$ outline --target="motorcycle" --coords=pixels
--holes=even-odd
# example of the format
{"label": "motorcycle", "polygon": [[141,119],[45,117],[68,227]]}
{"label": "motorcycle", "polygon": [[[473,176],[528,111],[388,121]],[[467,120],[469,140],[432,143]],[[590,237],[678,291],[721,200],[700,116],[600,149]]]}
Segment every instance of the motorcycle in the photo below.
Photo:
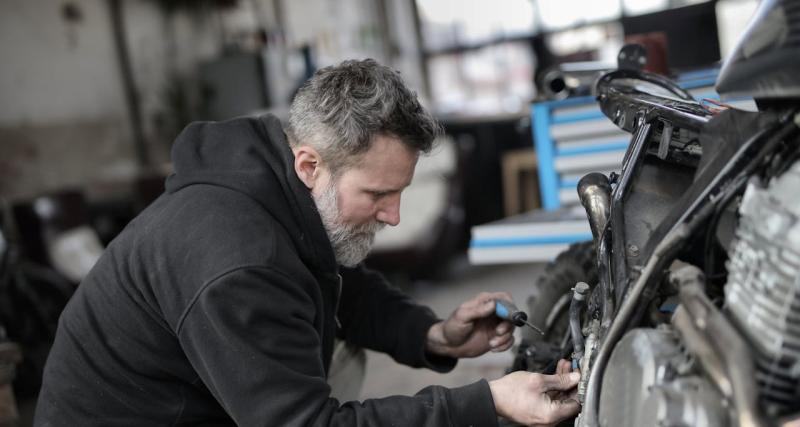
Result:
{"label": "motorcycle", "polygon": [[594,241],[574,245],[547,267],[528,302],[531,322],[544,329],[544,336],[527,335],[519,346],[512,370],[552,373],[559,358],[568,358],[581,373],[577,396],[583,407],[574,426],[788,426],[800,421],[800,199],[796,195],[800,185],[800,0],[763,0],[734,53],[724,64],[715,87],[722,96],[743,95],[755,99],[757,113],[701,103],[669,79],[630,68],[603,74],[594,87],[601,112],[632,137],[619,174],[592,173],[581,178],[577,189],[591,227]]}

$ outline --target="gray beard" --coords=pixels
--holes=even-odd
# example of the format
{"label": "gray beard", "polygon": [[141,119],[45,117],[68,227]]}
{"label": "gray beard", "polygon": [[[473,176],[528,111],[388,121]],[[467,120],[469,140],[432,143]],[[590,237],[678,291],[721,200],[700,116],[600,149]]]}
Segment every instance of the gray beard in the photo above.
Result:
{"label": "gray beard", "polygon": [[353,267],[365,259],[371,249],[376,233],[386,225],[375,220],[361,225],[344,224],[341,220],[335,183],[332,179],[329,186],[325,188],[320,196],[313,198],[334,251],[337,263],[346,267]]}

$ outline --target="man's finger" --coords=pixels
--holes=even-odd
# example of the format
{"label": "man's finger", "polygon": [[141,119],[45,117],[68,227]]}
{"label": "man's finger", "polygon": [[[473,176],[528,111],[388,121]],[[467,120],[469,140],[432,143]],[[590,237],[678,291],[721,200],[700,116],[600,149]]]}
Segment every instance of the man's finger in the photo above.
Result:
{"label": "man's finger", "polygon": [[489,345],[494,348],[503,345],[513,338],[513,334],[509,334],[511,333],[505,335],[493,337],[489,340]]}
{"label": "man's finger", "polygon": [[572,369],[572,365],[570,361],[564,359],[560,359],[557,365],[556,373],[559,374],[564,374],[569,373]]}
{"label": "man's finger", "polygon": [[580,373],[576,371],[566,374],[546,375],[542,376],[542,384],[545,391],[555,390],[562,391],[567,391],[575,387],[580,380]]}
{"label": "man's finger", "polygon": [[514,339],[513,338],[510,340],[505,344],[492,350],[492,352],[498,353],[503,352],[508,350],[512,347],[514,343]]}
{"label": "man's finger", "polygon": [[574,399],[559,400],[553,401],[551,403],[548,419],[553,422],[557,422],[573,416],[579,413],[580,409],[580,404]]}
{"label": "man's finger", "polygon": [[509,294],[505,292],[496,292],[492,293],[484,292],[474,298],[463,303],[456,312],[459,320],[465,321],[469,321],[490,316],[495,312],[495,299],[499,299],[512,300]]}
{"label": "man's finger", "polygon": [[504,351],[508,349],[512,346],[514,342],[514,338],[513,334],[508,334],[507,336],[497,337],[490,340],[491,352],[500,352]]}
{"label": "man's finger", "polygon": [[513,330],[513,326],[510,322],[506,321],[503,321],[499,323],[495,329],[495,333],[499,336],[508,333]]}
{"label": "man's finger", "polygon": [[563,392],[552,390],[545,393],[551,400],[560,400],[559,398],[561,397]]}

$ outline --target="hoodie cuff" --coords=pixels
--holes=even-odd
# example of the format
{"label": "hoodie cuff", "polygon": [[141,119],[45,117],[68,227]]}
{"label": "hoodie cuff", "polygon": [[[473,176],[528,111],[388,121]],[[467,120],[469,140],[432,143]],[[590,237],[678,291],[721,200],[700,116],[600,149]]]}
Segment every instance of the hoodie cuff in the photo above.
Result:
{"label": "hoodie cuff", "polygon": [[474,383],[461,387],[449,389],[449,393],[448,404],[454,427],[459,426],[489,426],[496,427],[498,423],[495,407],[488,381],[483,379]]}
{"label": "hoodie cuff", "polygon": [[457,359],[432,353],[427,351],[427,338],[429,329],[436,323],[442,320],[432,316],[421,316],[420,320],[417,324],[417,336],[421,337],[420,355],[421,365],[436,372],[443,373],[451,372],[457,363]]}

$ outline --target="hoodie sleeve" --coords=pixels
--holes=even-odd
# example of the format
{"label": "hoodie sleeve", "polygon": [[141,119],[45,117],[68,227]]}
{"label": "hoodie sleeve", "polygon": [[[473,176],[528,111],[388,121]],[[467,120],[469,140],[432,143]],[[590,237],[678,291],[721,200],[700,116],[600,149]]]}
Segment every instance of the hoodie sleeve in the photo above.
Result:
{"label": "hoodie sleeve", "polygon": [[313,297],[294,281],[282,274],[267,268],[255,267],[232,271],[213,281],[199,292],[177,326],[177,334],[186,355],[202,381],[220,404],[238,425],[249,426],[269,425],[304,426],[361,426],[384,425],[407,426],[495,426],[497,422],[490,390],[486,381],[482,380],[460,388],[429,387],[410,397],[399,396],[355,402],[341,403],[330,397],[321,357],[321,339],[314,328],[315,316]]}
{"label": "hoodie sleeve", "polygon": [[342,294],[338,314],[342,326],[341,337],[353,344],[389,354],[397,362],[413,367],[426,367],[439,372],[448,372],[455,367],[457,359],[436,355],[426,351],[427,333],[431,326],[440,320],[429,308],[418,304],[398,289],[390,285],[380,273],[368,269],[360,265],[354,268],[342,268]]}

